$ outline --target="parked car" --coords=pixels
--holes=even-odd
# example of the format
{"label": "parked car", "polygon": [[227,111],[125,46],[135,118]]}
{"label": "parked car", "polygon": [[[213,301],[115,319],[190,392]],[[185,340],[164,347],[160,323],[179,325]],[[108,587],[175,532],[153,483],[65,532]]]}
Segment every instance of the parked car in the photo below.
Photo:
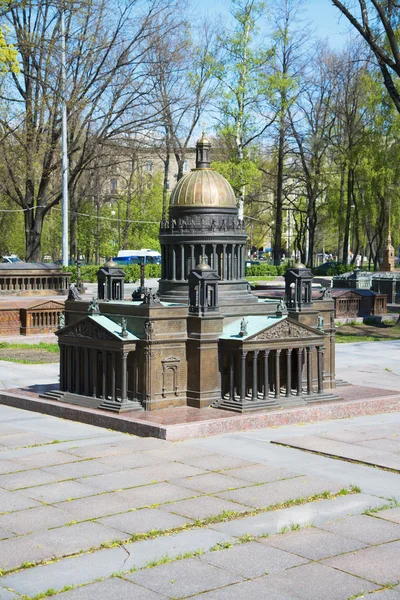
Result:
{"label": "parked car", "polygon": [[16,255],[10,255],[6,256],[2,256],[2,263],[17,263],[24,262]]}

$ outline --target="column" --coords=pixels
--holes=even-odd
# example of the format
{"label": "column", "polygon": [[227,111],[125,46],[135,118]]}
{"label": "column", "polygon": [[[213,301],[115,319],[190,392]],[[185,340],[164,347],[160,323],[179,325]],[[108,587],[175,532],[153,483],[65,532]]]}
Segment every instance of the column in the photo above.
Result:
{"label": "column", "polygon": [[222,280],[226,280],[227,278],[227,266],[226,253],[226,249],[227,245],[225,244],[223,244],[223,251],[222,270]]}
{"label": "column", "polygon": [[185,271],[184,254],[185,256],[184,250],[184,246],[182,243],[180,247],[181,249],[181,278],[180,278],[183,282],[185,279]]}
{"label": "column", "polygon": [[75,393],[80,394],[81,389],[80,384],[80,349],[78,346],[75,351],[75,357],[76,371],[75,376],[76,374],[75,389]]}
{"label": "column", "polygon": [[292,386],[291,379],[291,369],[292,365],[291,360],[292,349],[288,349],[286,350],[287,358],[287,371],[286,392],[286,397],[290,397],[291,395],[291,390]]}
{"label": "column", "polygon": [[236,280],[238,279],[237,274],[237,268],[236,249],[236,244],[232,244],[232,259],[231,257],[232,265],[232,279]]}
{"label": "column", "polygon": [[244,401],[246,397],[246,364],[247,352],[242,350],[241,355],[241,382],[240,401]]}
{"label": "column", "polygon": [[257,401],[258,397],[258,359],[259,351],[257,351],[259,350],[253,351],[253,356],[252,389],[252,401]]}
{"label": "column", "polygon": [[194,269],[196,265],[195,264],[195,252],[194,245],[192,244],[190,245],[191,255],[191,269]]}
{"label": "column", "polygon": [[171,247],[172,257],[172,280],[176,281],[176,251],[175,246],[173,246]]}
{"label": "column", "polygon": [[72,362],[72,349],[71,345],[66,347],[67,355],[67,391],[70,392],[72,391],[72,367],[73,369]]}
{"label": "column", "polygon": [[270,351],[269,350],[265,350],[263,354],[264,360],[264,383],[263,398],[264,400],[268,400],[269,396],[269,355]]}
{"label": "column", "polygon": [[97,352],[96,348],[91,350],[92,358],[92,394],[93,398],[97,397],[97,367],[98,359]]}
{"label": "column", "polygon": [[311,346],[307,347],[307,394],[310,395],[313,393],[312,374],[312,352],[313,348]]}
{"label": "column", "polygon": [[323,385],[323,373],[324,351],[324,347],[322,346],[318,346],[317,349],[317,360],[318,382],[318,393],[323,393],[324,390]]}
{"label": "column", "polygon": [[297,396],[301,396],[302,392],[302,362],[303,348],[297,348]]}
{"label": "column", "polygon": [[90,349],[86,348],[84,350],[84,394],[85,396],[89,396],[89,377],[90,363],[90,359],[89,355]]}
{"label": "column", "polygon": [[216,270],[218,274],[217,254],[216,251],[217,246],[216,244],[212,244],[212,268]]}
{"label": "column", "polygon": [[112,401],[116,401],[116,352],[112,350],[112,371],[111,392],[111,397]]}
{"label": "column", "polygon": [[235,356],[233,352],[230,353],[229,375],[229,396],[231,400],[235,400]]}
{"label": "column", "polygon": [[281,351],[282,350],[278,349],[275,352],[275,398],[280,398],[280,357]]}
{"label": "column", "polygon": [[121,355],[121,401],[124,402],[127,400],[127,352],[122,350]]}
{"label": "column", "polygon": [[60,344],[59,349],[60,347],[60,389],[61,391],[65,391],[65,363],[64,365],[65,357],[65,348],[63,344]]}
{"label": "column", "polygon": [[106,351],[102,351],[102,399],[106,398],[106,387],[107,381],[106,383],[107,371],[107,353]]}

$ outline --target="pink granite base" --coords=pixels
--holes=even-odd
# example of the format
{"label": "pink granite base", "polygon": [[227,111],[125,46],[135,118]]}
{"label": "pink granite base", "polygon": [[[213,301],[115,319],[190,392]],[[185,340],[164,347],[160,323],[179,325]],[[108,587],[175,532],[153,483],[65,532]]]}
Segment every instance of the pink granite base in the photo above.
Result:
{"label": "pink granite base", "polygon": [[0,392],[0,404],[32,411],[145,437],[153,437],[174,441],[203,437],[234,432],[240,432],[270,427],[309,423],[367,415],[400,411],[400,392],[357,386],[350,386],[340,389],[341,400],[316,404],[308,406],[246,414],[237,414],[210,408],[199,409],[188,407],[174,408],[151,412],[121,414],[119,415],[96,409],[91,409],[56,401],[39,398],[37,394],[27,393],[22,390],[7,390]]}

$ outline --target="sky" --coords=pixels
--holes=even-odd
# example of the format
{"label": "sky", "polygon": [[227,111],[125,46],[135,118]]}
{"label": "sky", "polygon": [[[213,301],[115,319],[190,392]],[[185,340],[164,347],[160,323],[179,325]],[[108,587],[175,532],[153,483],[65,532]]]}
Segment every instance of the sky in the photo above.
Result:
{"label": "sky", "polygon": [[[332,4],[330,0],[308,0],[304,10],[303,17],[304,24],[309,22],[316,38],[328,39],[331,49],[340,49],[345,45],[348,39],[350,27],[344,18],[338,19],[339,11]],[[192,0],[191,4],[194,13],[203,14],[228,16],[229,0]]]}

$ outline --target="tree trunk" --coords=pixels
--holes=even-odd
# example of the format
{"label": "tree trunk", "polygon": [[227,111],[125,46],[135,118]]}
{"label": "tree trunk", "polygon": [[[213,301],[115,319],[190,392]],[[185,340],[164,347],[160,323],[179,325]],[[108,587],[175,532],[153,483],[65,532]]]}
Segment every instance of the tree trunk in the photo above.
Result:
{"label": "tree trunk", "polygon": [[353,170],[349,165],[347,176],[347,205],[346,209],[345,230],[344,236],[343,247],[342,262],[347,265],[349,260],[349,244],[350,236],[351,214],[352,199],[353,179]]}
{"label": "tree trunk", "polygon": [[275,229],[273,253],[274,257],[274,265],[281,265],[282,235],[282,220],[283,198],[283,181],[284,159],[284,149],[285,139],[284,120],[283,115],[281,115],[280,122],[278,148],[277,182],[276,191],[275,222]]}
{"label": "tree trunk", "polygon": [[168,149],[164,161],[164,168],[163,189],[162,212],[162,218],[163,220],[167,219],[168,209],[168,180],[169,174],[170,156],[170,152]]}
{"label": "tree trunk", "polygon": [[339,211],[339,231],[338,240],[337,255],[338,259],[339,259],[343,243],[344,223],[343,222],[344,201],[345,193],[345,171],[346,169],[344,164],[341,165],[340,182],[340,188]]}
{"label": "tree trunk", "polygon": [[43,210],[37,208],[36,213],[32,210],[28,210],[24,211],[26,247],[26,262],[40,262],[41,258],[41,238],[44,216]]}
{"label": "tree trunk", "polygon": [[73,192],[70,191],[70,211],[69,215],[70,219],[69,226],[70,250],[70,260],[72,265],[78,259],[77,252],[77,208]]}

